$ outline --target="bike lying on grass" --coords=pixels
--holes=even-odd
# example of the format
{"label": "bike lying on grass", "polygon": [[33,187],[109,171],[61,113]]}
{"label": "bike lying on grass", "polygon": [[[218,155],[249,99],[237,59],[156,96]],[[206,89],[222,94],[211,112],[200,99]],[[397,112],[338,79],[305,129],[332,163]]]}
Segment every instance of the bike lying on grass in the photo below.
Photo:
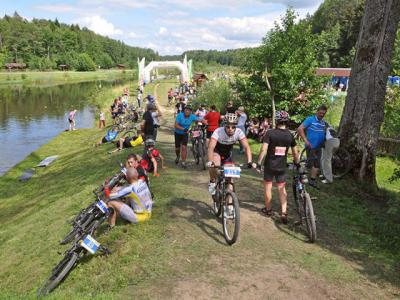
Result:
{"label": "bike lying on grass", "polygon": [[73,236],[74,241],[71,247],[65,251],[63,259],[53,269],[50,276],[46,280],[42,286],[37,292],[38,297],[46,295],[56,288],[69,273],[87,253],[95,254],[99,251],[107,255],[112,253],[108,249],[95,240],[95,233],[98,228],[108,217],[112,212],[112,208],[108,208],[105,202],[104,202],[97,196],[96,208],[86,213],[91,221],[86,223],[86,227],[80,227],[78,231]]}
{"label": "bike lying on grass", "polygon": [[212,196],[213,200],[213,209],[214,213],[218,218],[222,214],[223,233],[226,241],[230,246],[235,243],[239,235],[240,219],[240,214],[239,201],[235,191],[234,184],[231,178],[240,178],[241,168],[241,165],[227,164],[221,167],[212,167],[217,169],[218,174],[215,194]]}
{"label": "bike lying on grass", "polygon": [[97,191],[93,191],[96,196],[97,200],[92,203],[87,207],[81,210],[70,222],[73,227],[70,231],[60,242],[60,244],[66,244],[76,239],[80,236],[82,231],[86,230],[92,223],[100,218],[104,215],[104,211],[99,203],[100,199],[100,195],[104,197],[104,189],[107,188],[111,190],[118,184],[125,179],[126,170],[124,166],[120,163],[121,171],[115,175],[108,181],[101,185]]}
{"label": "bike lying on grass", "polygon": [[295,170],[295,173],[293,177],[292,186],[294,198],[296,209],[300,219],[300,225],[304,223],[305,223],[309,239],[311,243],[315,242],[317,238],[316,225],[316,220],[310,194],[306,190],[306,185],[308,182],[305,165],[305,161],[301,161],[297,167],[293,165]]}

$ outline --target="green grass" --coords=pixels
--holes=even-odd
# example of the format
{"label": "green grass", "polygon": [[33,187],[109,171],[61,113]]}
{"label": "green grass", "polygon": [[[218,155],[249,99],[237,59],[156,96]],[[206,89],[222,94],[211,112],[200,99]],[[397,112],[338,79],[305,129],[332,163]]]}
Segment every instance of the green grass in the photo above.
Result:
{"label": "green grass", "polygon": [[[151,184],[156,200],[150,222],[133,226],[121,222],[107,235],[100,235],[98,240],[114,252],[108,257],[96,256],[85,259],[51,295],[49,299],[77,299],[178,298],[189,294],[176,294],[173,288],[181,282],[193,282],[193,290],[200,284],[208,286],[202,291],[211,293],[210,298],[221,297],[221,288],[228,298],[234,294],[220,286],[229,282],[240,283],[248,278],[266,280],[258,287],[280,280],[287,282],[291,291],[290,282],[313,289],[313,293],[322,289],[324,294],[342,298],[373,298],[381,294],[394,296],[398,289],[398,262],[400,258],[394,244],[396,236],[385,219],[384,208],[380,203],[382,195],[372,196],[362,187],[351,181],[338,181],[318,192],[309,191],[319,199],[314,202],[318,220],[319,241],[313,245],[305,242],[304,230],[280,225],[279,221],[264,218],[256,212],[262,205],[262,190],[259,175],[245,170],[237,185],[241,206],[242,223],[239,242],[232,247],[227,246],[221,234],[221,225],[210,211],[210,202],[206,191],[207,173],[197,171],[195,165],[186,170],[175,167],[174,162],[171,115],[167,113],[168,125],[161,128],[158,147],[167,160],[168,169],[158,178],[151,177]],[[61,257],[57,252],[66,248],[57,242],[71,227],[66,221],[93,200],[92,190],[118,170],[117,161],[122,161],[130,151],[107,155],[114,145],[103,145],[93,149],[92,144],[103,136],[104,131],[93,128],[63,133],[36,151],[0,178],[0,298],[35,298],[35,291]],[[39,170],[29,181],[22,183],[17,180],[25,169],[34,166],[43,158],[57,153],[61,157],[47,168]],[[120,94],[123,86],[99,93],[96,104],[107,107],[113,95]],[[157,88],[157,97],[165,103],[167,90],[176,84],[172,82],[162,82]],[[252,143],[253,150],[258,152],[259,144]],[[155,85],[147,85],[146,92],[152,91]],[[134,151],[140,154],[144,148],[138,147]],[[295,213],[291,211],[291,223]],[[275,296],[273,289],[268,295]],[[247,295],[238,293],[236,297]]]}
{"label": "green grass", "polygon": [[125,79],[130,79],[128,78],[136,79],[136,70],[98,70],[100,71],[86,72],[64,71],[38,72],[31,71],[21,72],[0,72],[0,85],[23,85],[27,86],[36,85],[52,85],[68,83],[74,83],[87,81],[100,80]]}

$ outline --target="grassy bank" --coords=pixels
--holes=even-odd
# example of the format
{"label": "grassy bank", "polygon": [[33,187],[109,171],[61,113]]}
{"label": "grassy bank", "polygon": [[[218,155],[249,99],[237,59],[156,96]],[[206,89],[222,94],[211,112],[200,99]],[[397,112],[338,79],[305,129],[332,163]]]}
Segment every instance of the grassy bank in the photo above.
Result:
{"label": "grassy bank", "polygon": [[15,85],[24,85],[28,86],[37,85],[52,85],[68,83],[74,83],[87,81],[100,80],[125,79],[136,79],[136,70],[98,70],[100,71],[88,72],[62,71],[40,72],[29,71],[23,72],[0,72],[0,86]]}
{"label": "grassy bank", "polygon": [[[221,224],[212,214],[207,189],[208,175],[191,162],[187,170],[175,166],[174,161],[172,126],[172,113],[166,110],[159,133],[158,148],[166,158],[168,169],[161,172],[161,178],[150,177],[155,199],[152,219],[146,223],[133,226],[122,222],[107,235],[102,235],[97,239],[112,250],[113,254],[107,257],[91,256],[78,265],[61,285],[47,299],[167,299],[196,298],[207,299],[226,298],[257,299],[261,298],[338,299],[388,299],[399,297],[398,254],[383,238],[390,239],[392,233],[384,228],[383,217],[367,192],[353,182],[340,181],[318,193],[312,192],[318,199],[315,203],[318,220],[319,240],[315,245],[305,242],[304,229],[293,227],[294,211],[290,210],[290,226],[281,226],[276,215],[272,220],[257,213],[262,206],[262,185],[259,174],[246,170],[236,184],[241,206],[241,229],[238,243],[229,248],[223,240]],[[36,151],[0,178],[0,298],[15,298],[34,299],[36,289],[61,257],[57,252],[66,248],[56,243],[71,227],[65,221],[93,200],[91,191],[105,179],[118,170],[117,162],[124,159],[131,150],[109,155],[107,151],[114,149],[114,145],[91,146],[103,135],[105,131],[94,128],[63,133]],[[23,170],[36,164],[44,157],[57,154],[61,157],[47,168],[39,170],[33,178],[25,183],[17,181]],[[96,100],[99,106],[108,106],[112,96],[121,92],[122,86],[101,93]],[[171,82],[157,85],[157,94],[165,105],[167,89],[176,85]],[[144,148],[138,147],[133,150],[140,154]],[[146,92],[151,91],[154,85],[147,85]]]}

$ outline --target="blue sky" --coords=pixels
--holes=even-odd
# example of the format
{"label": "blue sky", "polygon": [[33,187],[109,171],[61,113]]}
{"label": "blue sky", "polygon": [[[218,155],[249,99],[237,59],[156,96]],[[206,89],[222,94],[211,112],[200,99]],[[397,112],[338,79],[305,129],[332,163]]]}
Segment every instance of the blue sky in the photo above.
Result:
{"label": "blue sky", "polygon": [[304,17],[308,13],[312,14],[323,1],[319,0],[174,0],[157,1],[157,0],[67,0],[62,1],[54,0],[43,1],[21,0],[14,1],[0,0],[0,15],[13,14],[15,10],[23,17],[28,19],[37,18],[53,19],[57,18],[60,22],[85,26],[98,33],[116,39],[121,40],[130,45],[151,48],[163,55],[168,54],[181,54],[184,50],[199,49],[227,49],[257,46],[265,34],[284,13],[288,5],[292,6],[298,13],[300,17]]}

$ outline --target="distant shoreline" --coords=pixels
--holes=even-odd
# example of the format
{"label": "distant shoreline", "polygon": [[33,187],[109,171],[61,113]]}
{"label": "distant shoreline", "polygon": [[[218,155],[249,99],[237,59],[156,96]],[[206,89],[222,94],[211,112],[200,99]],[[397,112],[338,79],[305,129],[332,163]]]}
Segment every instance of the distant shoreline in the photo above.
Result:
{"label": "distant shoreline", "polygon": [[136,80],[136,70],[129,69],[131,70],[103,70],[87,72],[67,71],[22,71],[14,72],[4,71],[0,72],[0,87],[25,86],[34,86],[41,85],[47,86],[70,83],[74,83],[97,80],[129,79]]}

